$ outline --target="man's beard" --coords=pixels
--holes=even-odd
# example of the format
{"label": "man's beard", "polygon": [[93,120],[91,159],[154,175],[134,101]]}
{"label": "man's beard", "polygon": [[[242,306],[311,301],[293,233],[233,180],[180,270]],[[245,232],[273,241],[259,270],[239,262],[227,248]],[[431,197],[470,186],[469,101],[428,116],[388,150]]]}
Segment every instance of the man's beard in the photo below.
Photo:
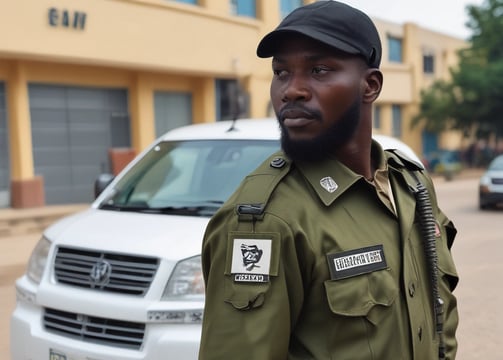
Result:
{"label": "man's beard", "polygon": [[[333,124],[323,133],[311,139],[303,140],[292,140],[289,135],[287,130],[281,120],[279,121],[281,130],[281,145],[283,150],[288,157],[294,161],[313,162],[321,161],[334,153],[337,148],[343,145],[352,138],[358,126],[360,115],[360,106],[358,101],[355,101],[347,111]],[[319,112],[315,111],[308,111],[313,114],[316,121],[323,121]]]}

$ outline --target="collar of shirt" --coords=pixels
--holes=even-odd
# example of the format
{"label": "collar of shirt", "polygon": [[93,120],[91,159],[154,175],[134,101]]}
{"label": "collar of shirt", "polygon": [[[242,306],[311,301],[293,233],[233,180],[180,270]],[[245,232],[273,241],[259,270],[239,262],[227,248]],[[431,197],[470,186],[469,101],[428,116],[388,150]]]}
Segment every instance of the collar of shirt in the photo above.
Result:
{"label": "collar of shirt", "polygon": [[[342,194],[355,183],[363,179],[369,183],[377,187],[376,185],[369,182],[361,175],[357,174],[337,160],[332,158],[327,159],[314,163],[305,163],[307,162],[296,163],[296,166],[310,184],[322,202],[327,206],[331,204]],[[376,141],[372,141],[372,149],[371,154],[373,163],[377,165],[375,176],[380,185],[379,186],[386,184],[383,191],[387,194],[384,200],[379,194],[379,190],[377,191],[379,197],[385,204],[388,208],[391,204],[391,211],[394,212],[394,204],[388,177],[388,168],[383,149]],[[334,191],[328,191],[323,185],[323,179],[332,179],[336,184]]]}
{"label": "collar of shirt", "polygon": [[388,165],[385,158],[383,150],[377,142],[373,142],[372,147],[371,153],[372,159],[376,165],[376,169],[374,175],[373,180],[368,182],[375,187],[378,196],[381,201],[392,213],[396,215],[396,207],[394,198],[389,178],[389,172]]}

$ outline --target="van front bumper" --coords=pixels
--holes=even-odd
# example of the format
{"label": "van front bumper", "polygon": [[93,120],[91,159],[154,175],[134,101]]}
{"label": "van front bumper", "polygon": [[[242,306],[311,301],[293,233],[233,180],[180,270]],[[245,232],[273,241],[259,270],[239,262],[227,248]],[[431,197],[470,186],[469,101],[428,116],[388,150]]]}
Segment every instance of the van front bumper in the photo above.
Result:
{"label": "van front bumper", "polygon": [[35,302],[35,289],[24,277],[16,282],[17,304],[11,318],[10,333],[10,342],[11,360],[156,360],[160,359],[167,360],[197,360],[201,330],[201,324],[176,324],[150,323],[146,325],[144,338],[141,347],[137,350],[118,347],[80,340],[50,332],[45,329],[43,323],[44,309]]}

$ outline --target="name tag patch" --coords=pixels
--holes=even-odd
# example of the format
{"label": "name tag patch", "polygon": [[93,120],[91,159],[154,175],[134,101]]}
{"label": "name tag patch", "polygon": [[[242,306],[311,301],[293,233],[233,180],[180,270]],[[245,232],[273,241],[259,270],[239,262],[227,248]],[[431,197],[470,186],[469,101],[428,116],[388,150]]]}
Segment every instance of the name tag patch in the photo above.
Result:
{"label": "name tag patch", "polygon": [[376,245],[368,247],[346,251],[333,254],[327,254],[328,261],[331,278],[333,280],[343,279],[363,274],[385,269],[388,268],[384,254],[383,245]]}
{"label": "name tag patch", "polygon": [[271,257],[271,239],[234,239],[233,242],[232,261],[231,270],[235,282],[265,283],[269,281]]}

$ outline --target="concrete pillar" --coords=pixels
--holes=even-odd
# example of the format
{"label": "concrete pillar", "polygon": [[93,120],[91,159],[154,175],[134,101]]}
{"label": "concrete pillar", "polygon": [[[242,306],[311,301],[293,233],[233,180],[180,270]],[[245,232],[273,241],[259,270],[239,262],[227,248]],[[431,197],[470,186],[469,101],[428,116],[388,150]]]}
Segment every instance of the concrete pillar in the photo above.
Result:
{"label": "concrete pillar", "polygon": [[210,77],[208,77],[195,79],[192,92],[193,96],[193,123],[211,122],[215,122],[216,106],[216,100],[215,79]]}
{"label": "concrete pillar", "polygon": [[137,154],[138,153],[148,146],[155,138],[155,126],[154,105],[153,88],[149,84],[148,77],[140,73],[134,75],[130,86],[129,93],[130,120],[131,124],[132,146]]}
{"label": "concrete pillar", "polygon": [[14,208],[24,208],[41,206],[45,204],[45,198],[43,182],[43,177],[34,175],[34,169],[33,150],[31,132],[31,123],[29,107],[29,100],[27,76],[27,70],[21,61],[17,61],[12,64],[12,68],[8,78],[7,85],[8,121],[9,132],[11,175],[11,206]]}

